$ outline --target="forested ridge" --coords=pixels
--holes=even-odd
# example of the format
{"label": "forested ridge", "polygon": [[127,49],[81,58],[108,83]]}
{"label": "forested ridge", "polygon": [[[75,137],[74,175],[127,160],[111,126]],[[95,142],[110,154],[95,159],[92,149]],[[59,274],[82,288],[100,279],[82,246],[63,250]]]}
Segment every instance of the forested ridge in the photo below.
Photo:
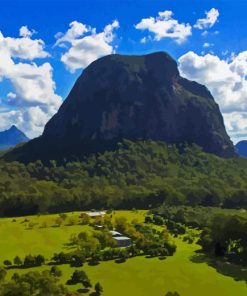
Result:
{"label": "forested ridge", "polygon": [[99,208],[154,208],[164,203],[168,205],[213,206],[231,208],[247,208],[247,160],[242,158],[223,159],[212,154],[204,153],[197,145],[168,145],[163,142],[145,141],[131,142],[133,141],[125,140],[118,145],[118,150],[91,155],[82,161],[67,162],[57,165],[56,161],[50,161],[48,166],[39,161],[25,165],[21,163],[0,161],[0,216],[15,216],[29,214]]}

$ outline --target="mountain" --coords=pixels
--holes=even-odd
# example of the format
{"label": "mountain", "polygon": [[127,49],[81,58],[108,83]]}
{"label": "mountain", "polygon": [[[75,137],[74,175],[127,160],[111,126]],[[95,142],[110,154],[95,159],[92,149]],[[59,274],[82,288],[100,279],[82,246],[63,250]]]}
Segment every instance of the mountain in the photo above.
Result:
{"label": "mountain", "polygon": [[124,138],[132,140],[143,139],[148,139],[170,143],[195,143],[202,147],[204,151],[216,154],[223,157],[235,156],[234,147],[225,129],[223,119],[218,107],[208,89],[204,86],[181,77],[178,70],[177,64],[166,52],[158,52],[141,56],[130,56],[113,54],[99,59],[88,66],[77,80],[69,95],[57,112],[46,125],[42,136],[31,141],[22,147],[16,149],[5,156],[6,159],[28,162],[33,160],[66,159],[81,158],[87,154],[111,149],[115,149],[117,143]]}
{"label": "mountain", "polygon": [[243,140],[239,142],[235,145],[235,146],[237,154],[243,157],[246,157],[247,159],[247,140]]}
{"label": "mountain", "polygon": [[20,130],[14,125],[12,125],[9,129],[4,131],[0,132],[0,150],[2,150],[10,148],[15,146],[20,143],[29,141],[29,138]]}

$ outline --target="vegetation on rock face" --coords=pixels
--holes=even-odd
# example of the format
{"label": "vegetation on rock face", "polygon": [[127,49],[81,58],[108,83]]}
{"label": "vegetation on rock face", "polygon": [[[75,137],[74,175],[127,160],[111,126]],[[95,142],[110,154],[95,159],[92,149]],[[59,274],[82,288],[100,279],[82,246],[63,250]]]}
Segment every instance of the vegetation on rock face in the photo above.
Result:
{"label": "vegetation on rock face", "polygon": [[164,203],[167,205],[218,206],[229,208],[247,208],[247,160],[241,158],[223,159],[211,154],[203,153],[199,147],[194,145],[190,146],[184,145],[179,146],[169,145],[162,142],[144,141],[133,142],[126,140],[119,144],[119,148],[115,151],[90,156],[82,162],[77,161],[66,163],[58,166],[55,161],[50,161],[49,167],[40,161],[26,165],[17,162],[9,163],[0,161],[0,216],[14,216],[38,213],[53,212],[61,212],[75,210],[97,208],[152,208],[157,207]]}

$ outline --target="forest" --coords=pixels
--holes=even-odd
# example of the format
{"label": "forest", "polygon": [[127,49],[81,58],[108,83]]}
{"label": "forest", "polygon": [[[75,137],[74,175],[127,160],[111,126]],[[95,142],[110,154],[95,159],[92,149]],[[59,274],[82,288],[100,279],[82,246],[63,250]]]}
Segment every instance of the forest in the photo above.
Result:
{"label": "forest", "polygon": [[0,161],[0,213],[1,217],[27,215],[41,213],[53,213],[77,210],[98,209],[130,209],[134,208],[145,209],[156,208],[162,205],[210,206],[226,208],[247,208],[247,160],[239,157],[224,159],[211,154],[205,153],[197,145],[169,145],[162,142],[146,141],[133,142],[128,140],[118,143],[118,149],[114,151],[107,151],[103,153],[90,155],[81,162],[76,159],[72,162],[65,162],[59,165],[54,161],[50,161],[48,166],[39,161],[25,165],[21,163]]}

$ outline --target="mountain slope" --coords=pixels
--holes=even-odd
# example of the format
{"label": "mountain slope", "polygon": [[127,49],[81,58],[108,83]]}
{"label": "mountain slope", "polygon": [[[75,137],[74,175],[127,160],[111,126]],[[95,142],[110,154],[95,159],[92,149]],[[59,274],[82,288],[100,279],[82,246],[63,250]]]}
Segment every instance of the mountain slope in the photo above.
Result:
{"label": "mountain slope", "polygon": [[167,54],[163,52],[159,52],[142,56],[109,55],[94,62],[86,68],[76,82],[68,97],[61,106],[57,114],[53,116],[46,126],[42,136],[15,150],[7,155],[5,159],[15,159],[27,162],[38,159],[46,160],[51,159],[73,159],[73,157],[81,157],[89,153],[98,152],[110,149],[115,149],[117,143],[124,138],[133,140],[142,139],[160,140],[169,143],[178,143],[185,142],[198,144],[207,152],[214,153],[220,156],[229,157],[234,156],[234,147],[226,132],[220,111],[212,96],[205,86],[199,84],[180,77],[176,62]]}
{"label": "mountain slope", "polygon": [[247,141],[245,140],[243,140],[239,142],[235,145],[237,154],[243,157],[246,157],[247,159]]}
{"label": "mountain slope", "polygon": [[20,143],[29,141],[29,138],[21,131],[15,126],[13,125],[7,130],[0,132],[0,148],[1,150],[11,148],[9,147],[13,147],[16,145]]}

